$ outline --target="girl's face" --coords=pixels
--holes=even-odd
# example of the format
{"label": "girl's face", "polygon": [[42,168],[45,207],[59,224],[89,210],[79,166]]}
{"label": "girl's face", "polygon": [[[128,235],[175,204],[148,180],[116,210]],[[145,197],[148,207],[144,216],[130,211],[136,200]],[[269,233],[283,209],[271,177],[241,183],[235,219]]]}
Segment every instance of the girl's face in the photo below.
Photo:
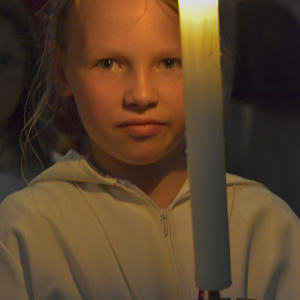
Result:
{"label": "girl's face", "polygon": [[23,91],[26,68],[26,52],[23,47],[20,39],[13,25],[9,20],[2,16],[0,16],[0,95],[1,99],[0,120],[0,125],[5,123],[14,111],[19,101]]}
{"label": "girl's face", "polygon": [[77,105],[80,116],[90,138],[95,161],[101,164],[126,164],[143,166],[158,162],[162,159],[174,153],[180,153],[185,129],[184,118],[183,75],[181,64],[180,36],[178,15],[162,2],[155,0],[82,0],[77,2],[76,7],[72,13],[69,24],[66,48],[62,57],[65,82],[64,96],[73,96]]}

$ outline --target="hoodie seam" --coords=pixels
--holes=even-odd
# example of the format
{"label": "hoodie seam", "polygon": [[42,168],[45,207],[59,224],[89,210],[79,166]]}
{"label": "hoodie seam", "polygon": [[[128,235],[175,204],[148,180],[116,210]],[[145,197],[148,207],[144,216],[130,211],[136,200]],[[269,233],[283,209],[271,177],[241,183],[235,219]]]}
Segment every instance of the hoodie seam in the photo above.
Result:
{"label": "hoodie seam", "polygon": [[129,274],[125,269],[120,260],[118,256],[112,241],[110,239],[108,234],[105,229],[105,227],[102,223],[100,219],[94,209],[89,200],[84,194],[81,189],[79,185],[75,183],[74,185],[85,201],[88,207],[89,207],[98,223],[113,254],[115,258],[116,262],[119,267],[120,271],[125,282],[132,299],[137,299],[135,300],[143,299],[142,297],[135,286],[134,283]]}

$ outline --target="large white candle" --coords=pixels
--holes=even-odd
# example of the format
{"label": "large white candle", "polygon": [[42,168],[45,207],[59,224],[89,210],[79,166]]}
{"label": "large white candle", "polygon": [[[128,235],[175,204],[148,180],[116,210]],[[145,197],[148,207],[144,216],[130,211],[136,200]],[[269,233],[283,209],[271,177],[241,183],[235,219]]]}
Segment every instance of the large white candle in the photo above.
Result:
{"label": "large white candle", "polygon": [[222,108],[222,89],[221,60],[218,4],[218,0],[179,0],[179,10],[181,33],[182,55],[184,78],[186,124],[187,144],[187,155],[191,189],[193,226],[194,234],[196,269],[196,283],[199,288],[205,290],[219,290],[231,285],[230,261],[226,193],[224,151],[223,115]]}

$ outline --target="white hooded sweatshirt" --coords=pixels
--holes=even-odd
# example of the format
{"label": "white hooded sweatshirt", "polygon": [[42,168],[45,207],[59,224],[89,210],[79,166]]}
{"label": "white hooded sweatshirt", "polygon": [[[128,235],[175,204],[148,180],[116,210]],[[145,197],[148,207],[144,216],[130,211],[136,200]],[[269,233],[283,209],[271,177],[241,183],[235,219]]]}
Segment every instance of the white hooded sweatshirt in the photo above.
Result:
{"label": "white hooded sweatshirt", "polygon": [[[0,206],[0,300],[7,300],[136,300],[186,300],[197,299],[198,290],[195,285],[194,274],[194,258],[189,185],[187,181],[168,209],[159,209],[147,195],[131,183],[102,175],[97,171],[81,156],[71,151],[65,158],[34,179],[28,187],[9,196]],[[222,297],[229,297],[233,300],[244,297],[260,300],[300,300],[300,222],[287,205],[260,184],[231,175],[227,175],[227,187],[231,256],[232,286],[221,292]]]}

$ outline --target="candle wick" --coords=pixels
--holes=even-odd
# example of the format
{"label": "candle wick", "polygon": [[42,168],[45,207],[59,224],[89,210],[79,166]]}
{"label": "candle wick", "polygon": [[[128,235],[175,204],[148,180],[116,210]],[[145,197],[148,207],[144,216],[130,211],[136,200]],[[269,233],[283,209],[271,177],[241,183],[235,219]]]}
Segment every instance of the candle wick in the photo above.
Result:
{"label": "candle wick", "polygon": [[204,291],[200,290],[199,291],[198,300],[204,300]]}
{"label": "candle wick", "polygon": [[209,291],[209,296],[208,300],[221,300],[220,296],[219,291]]}
{"label": "candle wick", "polygon": [[[222,300],[222,298],[220,298],[220,296],[219,291],[209,291],[208,294],[209,297],[208,300]],[[204,300],[205,294],[203,290],[199,290],[198,300]]]}

